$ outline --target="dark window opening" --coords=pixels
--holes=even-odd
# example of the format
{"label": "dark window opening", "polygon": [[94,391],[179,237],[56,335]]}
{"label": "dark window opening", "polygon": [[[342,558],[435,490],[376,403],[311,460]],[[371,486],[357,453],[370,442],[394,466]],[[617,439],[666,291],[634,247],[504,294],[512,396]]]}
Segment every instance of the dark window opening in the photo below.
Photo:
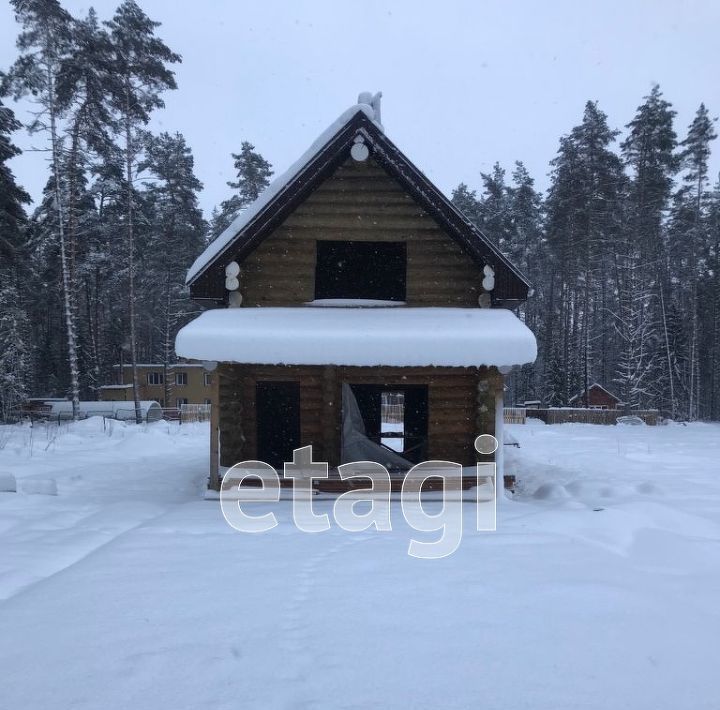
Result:
{"label": "dark window opening", "polygon": [[284,463],[293,461],[293,451],[300,446],[300,391],[298,382],[277,381],[257,381],[256,386],[257,449],[257,459],[265,462],[282,472]]}
{"label": "dark window opening", "polygon": [[424,385],[379,385],[351,384],[362,417],[368,438],[391,449],[413,463],[417,463],[426,460],[428,428],[428,387]]}
{"label": "dark window opening", "polygon": [[315,299],[364,299],[398,301],[406,301],[406,246],[405,242],[327,241],[317,241]]}

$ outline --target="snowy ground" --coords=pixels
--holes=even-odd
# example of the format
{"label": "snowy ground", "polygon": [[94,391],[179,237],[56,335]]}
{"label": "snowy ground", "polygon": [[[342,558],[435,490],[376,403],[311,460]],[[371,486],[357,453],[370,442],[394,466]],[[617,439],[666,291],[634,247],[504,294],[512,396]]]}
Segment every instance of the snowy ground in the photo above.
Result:
{"label": "snowy ground", "polygon": [[[425,708],[718,710],[717,670],[720,665],[720,426],[698,424],[686,427],[514,426],[511,430],[522,446],[507,453],[508,467],[523,479],[516,500],[500,507],[498,533],[475,533],[471,524],[457,553],[435,562],[406,556],[410,535],[394,507],[394,532],[349,534],[337,528],[315,535],[297,533],[287,520],[288,502],[278,503],[282,523],[270,533],[249,537],[227,527],[215,502],[200,500],[206,462],[207,430],[204,425],[115,425],[105,432],[99,419],[54,428],[0,427],[0,472],[17,475],[19,493],[0,493],[0,709],[9,710],[208,708]],[[29,493],[53,489],[54,479],[58,496]],[[332,501],[316,501],[319,510],[330,510]]]}

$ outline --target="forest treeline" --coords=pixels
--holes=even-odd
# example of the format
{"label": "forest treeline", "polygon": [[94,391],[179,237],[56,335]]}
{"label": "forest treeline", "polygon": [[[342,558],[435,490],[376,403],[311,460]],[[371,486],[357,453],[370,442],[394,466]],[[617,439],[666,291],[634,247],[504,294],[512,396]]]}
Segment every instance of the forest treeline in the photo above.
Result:
{"label": "forest treeline", "polygon": [[[173,364],[175,332],[196,312],[183,281],[188,267],[206,245],[268,182],[271,167],[244,141],[234,159],[239,178],[229,184],[234,193],[213,214],[208,225],[197,202],[203,186],[195,174],[192,151],[180,132],[151,133],[147,128],[153,111],[163,107],[163,93],[177,88],[173,68],[182,59],[157,36],[158,23],[151,20],[133,0],[125,0],[110,19],[101,20],[92,9],[83,17],[74,17],[56,0],[10,0],[19,27],[17,61],[0,73],[0,420],[30,394],[96,400],[98,386],[114,382],[113,364],[149,362]],[[10,99],[29,99],[33,106],[33,120],[25,126],[48,157],[48,180],[37,206],[28,214],[30,197],[15,181],[7,161],[21,152],[12,143],[12,133],[22,128],[8,105]]]}
{"label": "forest treeline", "polygon": [[559,151],[551,163],[550,188],[542,196],[522,163],[518,162],[509,178],[499,165],[483,176],[480,194],[461,184],[453,193],[453,202],[525,272],[534,288],[523,315],[538,339],[538,361],[509,377],[509,396],[514,402],[539,398],[545,405],[563,406],[595,381],[616,393],[629,409],[656,408],[674,419],[720,419],[720,180],[712,183],[708,168],[716,122],[702,103],[681,139],[677,133],[673,108],[657,85],[644,98],[623,132],[608,125],[607,117],[595,102],[586,103],[581,123],[560,139]]}
{"label": "forest treeline", "polygon": [[[273,169],[249,141],[232,158],[237,175],[225,199],[205,221],[197,199],[203,187],[195,174],[192,150],[179,132],[152,133],[148,128],[152,112],[163,107],[163,94],[177,88],[173,68],[181,59],[157,34],[158,27],[133,0],[124,0],[111,18],[71,16],[57,0],[11,0],[18,25],[17,61],[0,73],[0,420],[28,395],[96,399],[98,386],[113,382],[113,364],[151,361],[170,366],[174,361],[175,332],[197,312],[184,285],[185,272],[195,258],[269,182]],[[612,128],[597,103],[588,102],[579,125],[562,138],[551,167],[550,188],[542,195],[521,161],[508,174],[499,164],[473,189],[461,183],[453,192],[452,201],[526,273],[534,288],[522,315],[538,337],[539,360],[510,376],[508,400],[538,399],[549,405],[561,405],[594,380],[615,391],[630,408],[658,408],[677,419],[720,418],[720,185],[707,173],[715,121],[701,104],[690,127],[679,136],[672,106],[655,86],[622,132]],[[19,154],[12,133],[24,129],[34,134],[34,143],[47,151],[48,176],[44,192],[32,210],[29,195],[17,184],[7,161]],[[23,127],[10,108],[11,100],[31,100],[34,118]]]}

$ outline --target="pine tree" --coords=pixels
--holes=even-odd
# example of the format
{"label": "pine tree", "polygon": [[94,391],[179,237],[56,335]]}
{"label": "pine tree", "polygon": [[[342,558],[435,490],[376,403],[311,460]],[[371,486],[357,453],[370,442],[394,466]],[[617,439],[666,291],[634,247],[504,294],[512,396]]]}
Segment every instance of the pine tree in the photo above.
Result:
{"label": "pine tree", "polygon": [[547,201],[547,232],[548,244],[561,271],[554,298],[560,299],[559,330],[562,335],[549,354],[552,370],[565,374],[563,384],[553,383],[552,399],[556,403],[566,403],[571,393],[578,390],[586,391],[595,376],[607,380],[611,374],[607,367],[610,360],[608,339],[610,327],[605,314],[613,309],[612,296],[613,290],[607,276],[615,267],[616,245],[622,234],[624,220],[623,209],[625,180],[620,159],[610,148],[619,132],[609,128],[606,115],[592,102],[587,102],[582,123],[561,140],[558,156],[553,160],[552,182]]}
{"label": "pine tree", "polygon": [[512,185],[507,188],[507,196],[509,215],[509,225],[506,249],[506,253],[518,267],[529,274],[530,270],[536,263],[542,249],[543,236],[542,223],[542,196],[535,189],[533,179],[522,162],[517,161],[512,176]]}
{"label": "pine tree", "polygon": [[[534,181],[522,162],[517,161],[512,176],[512,185],[507,187],[510,219],[506,254],[527,276],[533,288],[530,300],[523,306],[522,315],[526,323],[542,343],[544,337],[544,328],[543,309],[553,307],[548,292],[548,268],[543,227],[543,213],[542,196],[535,190]],[[508,379],[508,389],[515,398],[538,399],[542,390],[542,375],[545,365],[542,351],[534,364],[523,367]]]}
{"label": "pine tree", "polygon": [[703,407],[707,417],[713,420],[720,420],[720,180],[717,181],[708,201],[706,223],[708,242],[706,257],[706,269],[700,284],[699,299],[704,304],[701,328],[701,351],[705,356],[701,361],[701,371],[704,375],[702,391],[704,395]]}
{"label": "pine tree", "polygon": [[0,102],[0,421],[7,420],[15,407],[25,398],[31,374],[31,349],[28,328],[28,319],[22,292],[27,273],[25,241],[24,233],[26,218],[23,206],[29,202],[29,195],[16,182],[7,162],[22,152],[12,143],[10,135],[22,126],[15,118],[13,112]]}
{"label": "pine tree", "polygon": [[231,198],[221,203],[220,209],[213,212],[211,223],[211,238],[215,238],[229,227],[238,214],[256,199],[269,184],[273,172],[271,164],[266,160],[255,150],[255,146],[244,140],[241,144],[241,151],[237,154],[231,154],[234,161],[234,166],[237,172],[237,181],[228,181],[227,185],[237,191]]}
{"label": "pine tree", "polygon": [[33,122],[29,128],[33,131],[44,130],[48,133],[50,146],[54,205],[62,278],[63,307],[65,322],[74,420],[78,417],[79,399],[79,373],[76,338],[76,328],[72,298],[72,290],[68,249],[66,241],[66,197],[62,190],[63,176],[62,149],[59,124],[62,114],[58,103],[57,84],[63,62],[69,51],[71,18],[56,0],[11,0],[16,19],[23,29],[17,40],[20,56],[9,72],[4,84],[14,91],[16,98],[29,93],[33,96],[39,109]]}
{"label": "pine tree", "polygon": [[[675,152],[677,142],[673,124],[675,113],[670,103],[663,99],[659,86],[655,85],[638,109],[634,118],[627,126],[629,134],[622,144],[623,157],[631,175],[628,192],[627,209],[631,240],[623,250],[627,273],[620,287],[623,314],[618,322],[628,323],[635,304],[647,297],[651,300],[647,317],[659,325],[658,336],[654,341],[657,352],[645,354],[654,362],[653,393],[647,392],[651,406],[661,401],[674,418],[676,406],[674,367],[664,310],[666,294],[668,290],[667,255],[664,237],[664,222],[673,185],[673,175],[678,167]],[[626,333],[620,336],[622,357],[627,358],[626,347],[632,345],[633,339]],[[642,293],[628,292],[628,285],[642,287]],[[630,370],[630,365],[625,364],[626,373]]]}
{"label": "pine tree", "polygon": [[471,191],[465,183],[461,183],[452,191],[451,199],[456,208],[471,222],[479,228],[482,224],[482,218],[480,201],[478,200],[476,191]]}
{"label": "pine tree", "polygon": [[505,171],[499,164],[495,162],[492,173],[481,173],[483,185],[483,191],[480,202],[481,228],[486,237],[490,238],[502,251],[507,251],[509,246],[512,232],[512,224],[510,200],[505,180]]}
{"label": "pine tree", "polygon": [[22,124],[16,119],[12,110],[6,107],[0,99],[0,255],[1,259],[0,264],[4,268],[20,268],[23,233],[23,227],[26,217],[23,205],[29,203],[30,199],[26,191],[16,184],[14,176],[7,162],[22,152],[11,142],[11,134],[20,129]]}
{"label": "pine tree", "polygon": [[680,195],[688,203],[683,208],[690,211],[691,225],[686,235],[687,243],[686,253],[687,261],[686,277],[690,284],[689,300],[691,329],[688,359],[689,368],[688,387],[688,418],[693,419],[698,417],[699,381],[699,306],[697,284],[701,274],[701,256],[707,245],[704,214],[704,205],[707,197],[708,179],[708,163],[711,151],[710,144],[717,136],[714,130],[713,123],[705,106],[701,104],[689,129],[687,137],[681,144],[680,158],[685,169],[684,181],[686,189]]}
{"label": "pine tree", "polygon": [[672,188],[673,176],[677,169],[675,150],[677,143],[673,122],[676,113],[669,102],[663,99],[659,86],[655,84],[650,93],[638,108],[635,117],[626,125],[630,132],[621,145],[624,159],[632,174],[628,195],[630,228],[639,246],[641,258],[649,267],[657,267],[662,257],[663,247],[662,225]]}
{"label": "pine tree", "polygon": [[145,244],[145,251],[149,255],[145,265],[146,281],[144,285],[147,295],[144,300],[157,299],[157,306],[147,315],[159,335],[160,347],[153,357],[163,363],[165,374],[165,402],[168,407],[172,400],[172,380],[170,369],[174,360],[174,336],[193,311],[191,302],[184,284],[186,270],[204,247],[206,226],[198,202],[198,194],[203,186],[194,174],[194,158],[182,134],[163,134],[148,139],[145,162],[140,166],[154,177],[144,197],[150,206],[149,212],[152,216],[151,243]]}
{"label": "pine tree", "polygon": [[255,146],[244,140],[241,144],[241,153],[232,155],[238,178],[236,182],[228,181],[228,186],[237,190],[241,208],[256,200],[268,185],[273,172],[270,163],[255,151]]}
{"label": "pine tree", "polygon": [[[96,13],[91,8],[85,19],[71,21],[69,49],[61,64],[57,85],[58,105],[60,111],[67,115],[67,142],[66,169],[68,185],[67,233],[72,301],[77,313],[79,294],[77,266],[78,252],[78,231],[84,227],[85,216],[94,217],[94,205],[87,189],[87,176],[93,154],[104,154],[112,141],[111,132],[116,127],[110,108],[110,97],[120,93],[120,87],[112,70],[109,36],[100,26]],[[92,367],[97,378],[97,355],[94,351],[91,357]]]}
{"label": "pine tree", "polygon": [[140,405],[137,366],[136,294],[135,287],[135,227],[134,223],[135,197],[133,183],[141,142],[138,135],[139,130],[148,123],[152,110],[163,107],[164,103],[160,97],[162,91],[176,88],[174,73],[166,66],[180,61],[180,56],[172,52],[154,33],[160,23],[151,21],[133,0],[125,0],[117,10],[112,20],[106,23],[110,33],[113,57],[112,70],[121,86],[120,94],[112,97],[112,105],[118,115],[124,142],[126,206],[126,218],[125,229],[127,245],[129,322],[129,340],[136,419],[139,424],[142,420]]}

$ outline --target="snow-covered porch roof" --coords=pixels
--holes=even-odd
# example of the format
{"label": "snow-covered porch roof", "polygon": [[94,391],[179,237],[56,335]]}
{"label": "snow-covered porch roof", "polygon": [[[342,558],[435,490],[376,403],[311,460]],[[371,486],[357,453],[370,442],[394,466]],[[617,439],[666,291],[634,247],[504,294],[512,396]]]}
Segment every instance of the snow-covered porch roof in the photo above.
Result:
{"label": "snow-covered porch roof", "polygon": [[258,307],[209,310],[180,330],[176,340],[176,353],[182,357],[213,361],[260,364],[373,366],[510,366],[526,364],[535,361],[537,350],[535,336],[511,311],[502,309],[458,308],[269,308]]}

